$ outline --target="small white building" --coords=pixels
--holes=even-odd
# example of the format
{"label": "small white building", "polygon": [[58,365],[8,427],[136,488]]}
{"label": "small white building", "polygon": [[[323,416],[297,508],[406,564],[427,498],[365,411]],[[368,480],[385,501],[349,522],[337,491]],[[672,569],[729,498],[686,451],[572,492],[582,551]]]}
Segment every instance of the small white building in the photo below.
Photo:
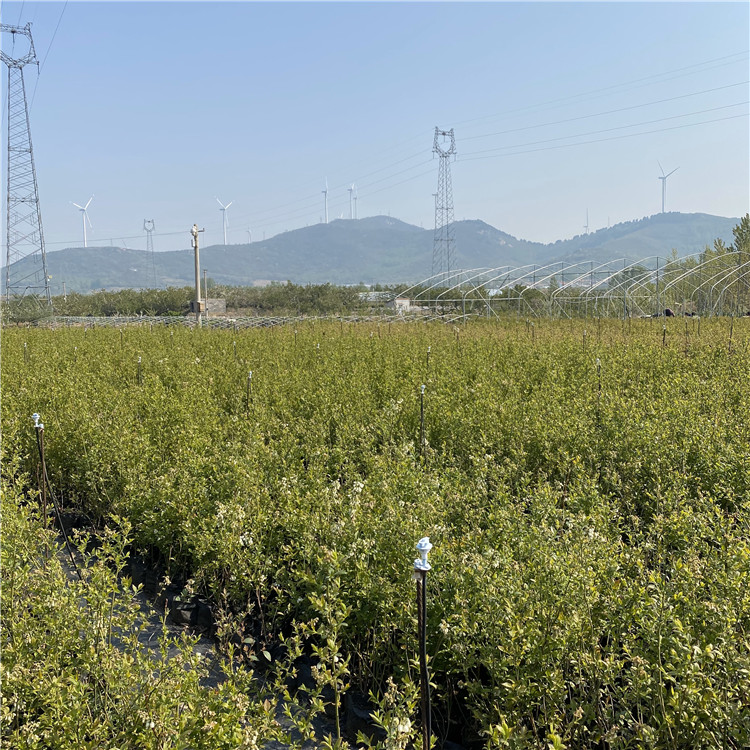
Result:
{"label": "small white building", "polygon": [[412,305],[410,299],[405,297],[396,297],[387,303],[387,307],[394,309],[399,312],[408,312],[412,310]]}

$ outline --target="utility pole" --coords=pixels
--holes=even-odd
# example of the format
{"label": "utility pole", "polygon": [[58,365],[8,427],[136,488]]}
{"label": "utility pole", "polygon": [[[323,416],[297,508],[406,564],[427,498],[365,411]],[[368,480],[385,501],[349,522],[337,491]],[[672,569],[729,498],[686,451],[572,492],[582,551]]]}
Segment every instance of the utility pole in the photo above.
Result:
{"label": "utility pole", "polygon": [[208,299],[207,276],[207,270],[203,268],[203,285],[204,289],[205,309],[205,316],[208,320]]}
{"label": "utility pole", "polygon": [[191,234],[193,238],[193,243],[195,266],[195,308],[196,322],[199,328],[202,324],[202,307],[200,283],[199,241],[198,240],[198,233],[205,231],[204,229],[198,229],[197,224],[194,224],[191,230]]}
{"label": "utility pole", "polygon": [[157,286],[155,261],[154,257],[153,234],[155,227],[154,219],[148,220],[144,219],[143,228],[146,233],[146,250],[150,257],[152,265],[153,281],[154,288],[158,287]]}

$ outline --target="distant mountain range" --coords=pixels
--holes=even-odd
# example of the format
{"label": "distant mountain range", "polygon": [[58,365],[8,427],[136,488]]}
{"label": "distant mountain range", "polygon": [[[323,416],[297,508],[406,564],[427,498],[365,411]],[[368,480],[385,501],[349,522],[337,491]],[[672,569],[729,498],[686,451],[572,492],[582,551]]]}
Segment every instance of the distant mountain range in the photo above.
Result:
{"label": "distant mountain range", "polygon": [[[431,275],[433,232],[389,217],[378,216],[355,220],[338,220],[282,233],[264,241],[249,244],[208,246],[200,250],[201,267],[215,283],[243,286],[272,282],[353,284],[360,283],[415,283]],[[741,219],[671,212],[636,220],[550,244],[522,241],[479,220],[465,220],[454,223],[456,268],[475,268],[586,261],[597,263],[623,258],[633,261],[652,256],[668,257],[674,248],[680,256],[699,252],[719,238],[730,244],[733,240],[732,230]],[[61,293],[63,280],[67,291],[85,292],[98,289],[146,288],[194,285],[194,262],[192,249],[156,253],[116,247],[67,248],[46,253],[53,294]]]}

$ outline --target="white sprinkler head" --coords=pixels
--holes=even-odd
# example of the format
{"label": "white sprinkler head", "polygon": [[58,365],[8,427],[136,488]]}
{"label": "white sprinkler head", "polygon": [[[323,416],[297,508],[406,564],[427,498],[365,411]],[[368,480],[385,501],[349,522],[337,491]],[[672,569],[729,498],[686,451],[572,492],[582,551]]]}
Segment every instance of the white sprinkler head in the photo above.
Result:
{"label": "white sprinkler head", "polygon": [[417,543],[416,548],[420,556],[421,557],[414,560],[414,567],[415,571],[428,571],[432,568],[427,559],[429,552],[433,546],[430,542],[428,537],[424,537]]}
{"label": "white sprinkler head", "polygon": [[426,386],[423,383],[421,386],[421,394],[424,395]]}
{"label": "white sprinkler head", "polygon": [[40,425],[40,416],[38,413],[34,413],[33,415],[32,413],[32,419],[34,420],[35,426],[35,427],[39,427]]}

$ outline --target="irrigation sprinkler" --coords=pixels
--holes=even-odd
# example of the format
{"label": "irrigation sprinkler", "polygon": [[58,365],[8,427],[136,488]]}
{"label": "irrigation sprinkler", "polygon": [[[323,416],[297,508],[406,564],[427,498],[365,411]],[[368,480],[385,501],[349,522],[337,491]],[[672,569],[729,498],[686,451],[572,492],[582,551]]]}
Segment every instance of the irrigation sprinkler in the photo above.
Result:
{"label": "irrigation sprinkler", "polygon": [[430,359],[431,347],[432,346],[428,346],[427,350],[426,363],[426,367],[429,368]]}
{"label": "irrigation sprinkler", "polygon": [[124,348],[124,336],[123,331],[121,328],[119,332],[120,334],[120,338],[121,352]]}
{"label": "irrigation sprinkler", "polygon": [[139,356],[137,360],[137,382],[139,386],[142,385],[142,358]]}
{"label": "irrigation sprinkler", "polygon": [[76,345],[74,348],[74,362],[77,363],[77,352],[78,348]]}
{"label": "irrigation sprinkler", "polygon": [[247,378],[246,395],[246,409],[248,412],[251,404],[252,392],[252,371],[249,371]]}
{"label": "irrigation sprinkler", "polygon": [[428,537],[424,537],[415,545],[420,557],[414,560],[414,569],[413,578],[416,582],[418,621],[420,661],[421,710],[423,735],[422,750],[429,750],[431,743],[431,727],[430,688],[427,662],[426,643],[426,576],[431,567],[428,561],[428,555],[433,546],[430,542]]}
{"label": "irrigation sprinkler", "polygon": [[421,454],[424,459],[425,454],[425,431],[424,408],[424,395],[426,386],[422,383],[420,390],[420,436]]}
{"label": "irrigation sprinkler", "polygon": [[37,435],[38,448],[40,457],[42,475],[41,482],[42,507],[43,523],[44,527],[47,528],[47,505],[46,484],[45,479],[46,473],[46,469],[44,445],[44,425],[40,421],[40,414],[35,412],[32,416]]}
{"label": "irrigation sprinkler", "polygon": [[27,343],[25,341],[24,344],[24,362],[27,364],[29,360],[28,349]]}
{"label": "irrigation sprinkler", "polygon": [[236,363],[237,359],[237,350],[236,341],[233,341],[233,350],[234,360]]}
{"label": "irrigation sprinkler", "polygon": [[65,527],[62,521],[59,505],[51,486],[47,472],[44,447],[44,424],[40,422],[40,415],[35,412],[32,416],[36,433],[36,440],[41,467],[42,479],[43,518],[45,527],[47,523],[47,514],[46,491],[49,488],[53,506],[60,530],[63,536],[64,540],[72,565],[78,576],[79,580],[83,581],[83,578],[75,559]]}
{"label": "irrigation sprinkler", "polygon": [[601,372],[601,362],[600,357],[596,359],[597,374],[598,380],[597,403],[597,424],[600,420],[600,406],[602,389]]}
{"label": "irrigation sprinkler", "polygon": [[662,341],[662,349],[664,349],[666,345],[666,324],[663,324]]}

